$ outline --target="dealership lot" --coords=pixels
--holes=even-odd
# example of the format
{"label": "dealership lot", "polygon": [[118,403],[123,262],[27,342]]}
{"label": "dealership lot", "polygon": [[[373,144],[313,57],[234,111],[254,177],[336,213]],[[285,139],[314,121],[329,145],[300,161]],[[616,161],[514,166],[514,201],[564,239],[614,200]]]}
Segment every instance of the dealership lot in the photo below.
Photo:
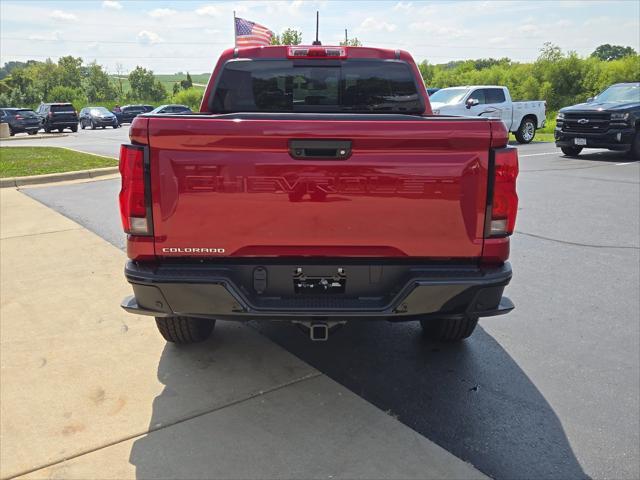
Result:
{"label": "dealership lot", "polygon": [[[520,211],[512,248],[513,280],[507,291],[517,308],[508,316],[484,319],[471,339],[456,347],[423,343],[414,324],[349,324],[325,343],[312,344],[297,329],[285,324],[251,324],[249,334],[257,330],[304,362],[287,361],[293,374],[262,372],[284,382],[306,375],[307,364],[376,406],[493,478],[580,478],[591,477],[638,478],[639,427],[639,313],[640,163],[617,153],[593,150],[576,159],[564,158],[552,144],[539,143],[520,147]],[[124,245],[116,203],[119,180],[111,180],[30,188],[21,191],[122,249]],[[223,344],[213,339],[203,347],[180,350],[179,356],[169,347],[164,348],[157,374],[187,375],[198,369],[204,357],[215,363],[221,349],[250,347],[233,324],[223,327]],[[128,128],[113,130],[84,131],[57,138],[14,140],[9,144],[61,146],[116,157],[120,143],[127,140]],[[188,421],[172,415],[172,391],[180,391],[186,379],[163,381],[168,388],[154,401],[154,415],[181,423]],[[146,465],[157,446],[148,437],[131,450],[132,462]],[[121,257],[112,263],[105,252],[105,266],[118,276]],[[153,467],[161,473],[176,456],[168,456]],[[117,304],[121,298],[106,293],[105,303]],[[194,380],[205,383],[211,379],[195,373]],[[146,352],[144,360],[153,363],[153,352]],[[195,448],[183,435],[184,449]],[[71,221],[56,229],[76,228]],[[259,363],[270,363],[268,351]],[[133,331],[152,326],[130,325]],[[207,436],[204,430],[197,441],[204,442]],[[84,335],[96,337],[87,326]]]}

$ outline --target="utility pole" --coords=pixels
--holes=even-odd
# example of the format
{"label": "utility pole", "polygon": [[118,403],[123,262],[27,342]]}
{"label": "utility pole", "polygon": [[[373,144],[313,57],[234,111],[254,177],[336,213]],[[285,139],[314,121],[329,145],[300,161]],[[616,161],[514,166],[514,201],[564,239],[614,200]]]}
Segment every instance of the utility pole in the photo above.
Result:
{"label": "utility pole", "polygon": [[348,37],[347,30],[345,27],[345,46],[348,45]]}

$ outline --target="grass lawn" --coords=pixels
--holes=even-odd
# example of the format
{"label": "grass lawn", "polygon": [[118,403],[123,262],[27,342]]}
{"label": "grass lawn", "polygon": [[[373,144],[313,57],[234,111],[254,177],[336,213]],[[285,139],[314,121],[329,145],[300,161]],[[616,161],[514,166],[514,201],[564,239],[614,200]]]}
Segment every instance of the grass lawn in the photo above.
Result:
{"label": "grass lawn", "polygon": [[0,148],[0,178],[37,175],[63,172],[84,170],[118,165],[118,160],[112,158],[99,156],[56,147],[4,147]]}

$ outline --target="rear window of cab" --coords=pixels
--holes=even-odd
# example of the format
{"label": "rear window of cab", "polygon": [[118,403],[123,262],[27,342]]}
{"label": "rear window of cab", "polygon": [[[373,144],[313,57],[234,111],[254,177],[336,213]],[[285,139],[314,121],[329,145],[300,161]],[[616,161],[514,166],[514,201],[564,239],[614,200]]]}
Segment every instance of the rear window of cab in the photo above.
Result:
{"label": "rear window of cab", "polygon": [[382,60],[305,61],[301,60],[248,60],[240,59],[227,62],[220,75],[210,106],[214,113],[265,112],[360,113],[396,113],[419,114],[424,113],[424,105],[418,91],[413,72],[407,63],[402,61]]}

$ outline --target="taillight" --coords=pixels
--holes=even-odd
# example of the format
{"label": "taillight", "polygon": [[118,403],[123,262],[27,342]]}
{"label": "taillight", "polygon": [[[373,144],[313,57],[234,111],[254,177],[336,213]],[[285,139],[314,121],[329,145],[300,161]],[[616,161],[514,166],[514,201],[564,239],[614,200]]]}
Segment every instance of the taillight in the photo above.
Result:
{"label": "taillight", "polygon": [[493,186],[492,193],[488,207],[485,234],[486,237],[500,237],[511,235],[514,231],[518,205],[518,197],[516,191],[516,181],[518,173],[518,162],[517,149],[514,147],[508,147],[494,150]]}
{"label": "taillight", "polygon": [[48,117],[51,117],[49,118],[53,117],[53,112],[49,111],[51,112],[48,112]]}
{"label": "taillight", "polygon": [[147,235],[151,233],[150,220],[147,210],[147,199],[144,169],[144,147],[131,145],[122,145],[120,151],[119,170],[121,175],[122,183],[119,198],[121,217],[124,230],[126,233],[134,235]]}
{"label": "taillight", "polygon": [[22,115],[16,114],[15,117],[15,119],[20,120],[22,120],[24,117]]}

